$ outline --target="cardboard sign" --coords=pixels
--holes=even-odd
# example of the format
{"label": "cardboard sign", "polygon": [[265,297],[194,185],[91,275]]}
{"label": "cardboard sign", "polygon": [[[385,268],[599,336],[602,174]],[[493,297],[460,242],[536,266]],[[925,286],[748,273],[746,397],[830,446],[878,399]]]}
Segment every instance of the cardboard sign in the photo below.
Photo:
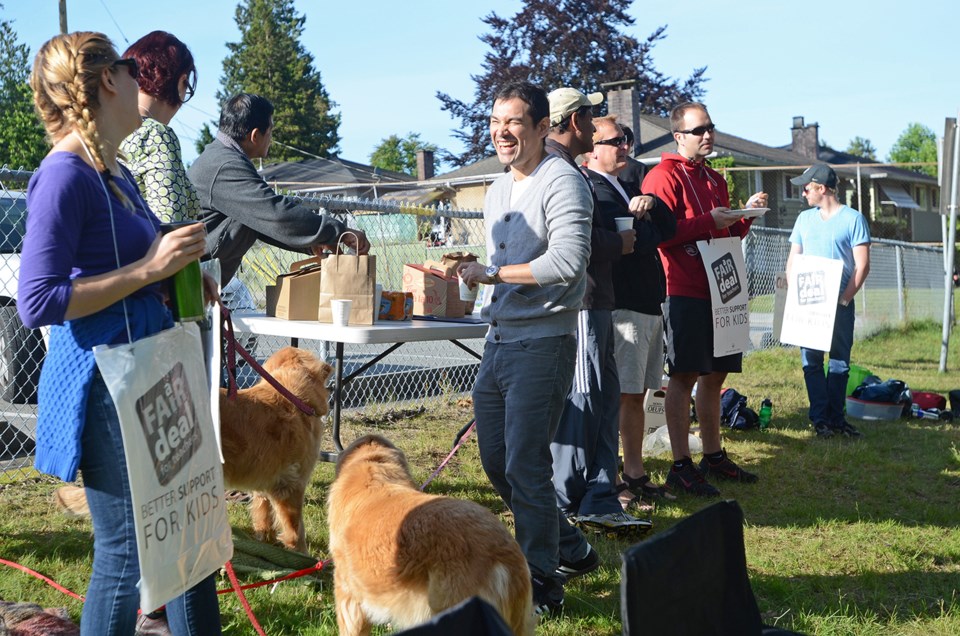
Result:
{"label": "cardboard sign", "polygon": [[275,286],[267,286],[267,314],[289,320],[316,320],[320,290],[321,268],[320,259],[315,257],[291,263],[289,272],[278,276]]}
{"label": "cardboard sign", "polygon": [[665,400],[666,390],[661,388],[656,390],[648,389],[645,394],[643,406],[644,410],[644,436],[651,434],[661,427],[666,426],[665,407]]}
{"label": "cardboard sign", "polygon": [[743,352],[749,349],[750,345],[748,294],[747,280],[740,239],[736,237],[697,241],[697,246],[702,258],[711,292],[712,318],[714,337],[714,356],[719,357]]}
{"label": "cardboard sign", "polygon": [[791,270],[788,282],[780,342],[820,351],[829,351],[832,343],[834,325],[844,263],[840,260],[795,253],[791,260]]}
{"label": "cardboard sign", "polygon": [[413,296],[413,315],[461,318],[464,317],[464,304],[459,297],[459,280],[454,276],[450,276],[447,268],[433,268],[427,265],[406,264],[403,271],[403,288],[405,292],[411,292]]}

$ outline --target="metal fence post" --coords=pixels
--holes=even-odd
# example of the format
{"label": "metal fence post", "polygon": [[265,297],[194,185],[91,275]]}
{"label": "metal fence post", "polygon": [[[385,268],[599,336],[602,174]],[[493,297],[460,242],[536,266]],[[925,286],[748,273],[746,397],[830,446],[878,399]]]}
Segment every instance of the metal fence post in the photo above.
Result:
{"label": "metal fence post", "polygon": [[904,323],[906,318],[905,305],[904,270],[902,248],[898,244],[895,248],[895,257],[898,304],[898,314],[900,323]]}

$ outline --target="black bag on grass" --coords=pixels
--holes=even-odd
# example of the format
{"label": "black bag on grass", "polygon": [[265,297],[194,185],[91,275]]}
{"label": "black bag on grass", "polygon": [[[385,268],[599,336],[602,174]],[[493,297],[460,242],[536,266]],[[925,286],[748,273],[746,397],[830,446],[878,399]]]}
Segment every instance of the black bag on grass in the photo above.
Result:
{"label": "black bag on grass", "polygon": [[728,388],[721,395],[721,400],[720,404],[721,412],[721,423],[735,430],[747,430],[759,427],[759,416],[755,411],[747,406],[747,398],[732,388]]}

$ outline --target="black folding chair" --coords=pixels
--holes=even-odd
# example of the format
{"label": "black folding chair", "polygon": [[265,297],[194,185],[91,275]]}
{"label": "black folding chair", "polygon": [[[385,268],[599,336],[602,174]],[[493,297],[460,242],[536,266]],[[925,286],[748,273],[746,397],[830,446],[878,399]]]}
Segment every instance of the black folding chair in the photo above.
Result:
{"label": "black folding chair", "polygon": [[722,636],[785,635],[797,633],[764,626],[747,574],[743,535],[743,512],[735,500],[719,502],[697,512],[668,529],[630,548],[624,553],[621,586],[621,611],[624,636],[661,635],[682,636]]}

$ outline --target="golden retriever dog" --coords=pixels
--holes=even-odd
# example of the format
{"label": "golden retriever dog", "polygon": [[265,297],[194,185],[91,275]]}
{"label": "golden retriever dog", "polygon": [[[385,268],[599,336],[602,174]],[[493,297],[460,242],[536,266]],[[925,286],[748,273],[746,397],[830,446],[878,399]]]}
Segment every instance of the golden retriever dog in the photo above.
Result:
{"label": "golden retriever dog", "polygon": [[474,502],[421,493],[414,484],[406,459],[400,450],[383,437],[368,434],[352,443],[338,458],[335,480],[329,494],[329,547],[334,562],[335,604],[340,636],[370,635],[372,625],[390,623],[397,629],[416,625],[476,594],[494,606],[518,636],[533,636],[535,624],[530,574],[526,560],[513,537],[492,512]]}
{"label": "golden retriever dog", "polygon": [[[287,547],[305,553],[307,549],[302,515],[305,491],[319,457],[321,436],[323,432],[322,417],[328,413],[328,392],[325,385],[333,367],[318,359],[312,352],[286,346],[268,358],[263,367],[283,386],[316,411],[314,416],[306,415],[263,378],[251,388],[239,390],[233,399],[228,398],[225,388],[220,393],[221,439],[225,462],[223,466],[225,484],[228,488],[252,492],[251,513],[255,536],[260,540],[270,542],[277,539]],[[57,506],[74,515],[89,514],[83,489],[73,486],[64,486],[56,491],[54,496]]]}

